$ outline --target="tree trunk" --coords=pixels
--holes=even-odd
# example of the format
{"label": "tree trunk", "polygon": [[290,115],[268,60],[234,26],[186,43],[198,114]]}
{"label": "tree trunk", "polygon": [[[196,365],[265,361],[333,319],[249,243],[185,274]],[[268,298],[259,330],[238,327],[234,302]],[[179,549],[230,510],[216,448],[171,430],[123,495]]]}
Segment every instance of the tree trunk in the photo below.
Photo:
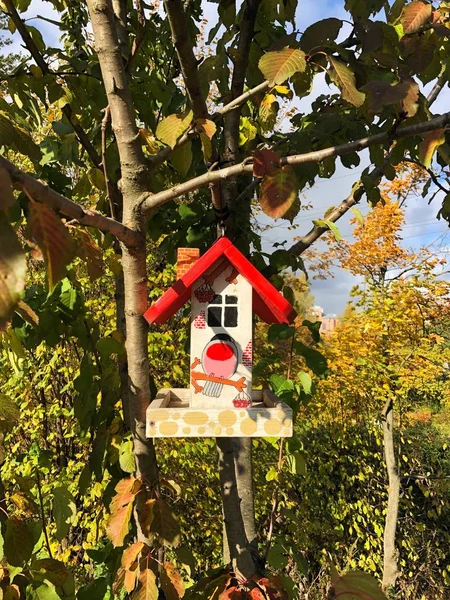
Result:
{"label": "tree trunk", "polygon": [[253,559],[249,540],[246,534],[246,529],[241,508],[241,499],[236,481],[234,443],[237,439],[231,438],[217,438],[217,445],[219,456],[218,466],[220,481],[225,530],[230,559],[234,570],[238,570],[242,575],[248,579],[256,573],[256,566]]}
{"label": "tree trunk", "polygon": [[398,574],[398,554],[395,543],[398,515],[400,488],[400,478],[398,473],[395,454],[393,430],[394,426],[394,408],[392,400],[388,400],[382,413],[383,423],[384,447],[384,452],[388,478],[388,502],[386,516],[384,535],[384,549],[383,572],[382,585],[383,591],[395,585]]}

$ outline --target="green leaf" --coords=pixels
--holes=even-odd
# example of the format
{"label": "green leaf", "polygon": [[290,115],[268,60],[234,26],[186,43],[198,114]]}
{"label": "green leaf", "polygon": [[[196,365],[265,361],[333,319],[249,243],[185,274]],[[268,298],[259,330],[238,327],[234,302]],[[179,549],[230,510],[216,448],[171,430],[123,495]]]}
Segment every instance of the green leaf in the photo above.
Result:
{"label": "green leaf", "polygon": [[343,238],[338,227],[332,222],[328,220],[320,219],[318,220],[313,220],[313,224],[318,227],[327,227],[333,234],[336,240],[339,241]]}
{"label": "green leaf", "polygon": [[404,35],[415,33],[425,24],[430,20],[432,12],[432,5],[419,1],[408,3],[403,10],[400,19],[401,24],[403,28]]}
{"label": "green leaf", "polygon": [[306,67],[306,60],[305,53],[298,49],[294,49],[286,47],[282,50],[269,52],[262,56],[258,64],[259,68],[271,86],[284,83],[291,76],[298,72],[304,72]]}
{"label": "green leaf", "polygon": [[47,580],[56,586],[62,587],[69,577],[70,573],[66,566],[60,561],[50,558],[47,558],[33,561],[31,568],[31,571],[35,573],[35,576],[41,577]]}
{"label": "green leaf", "polygon": [[302,371],[297,374],[297,378],[300,382],[303,389],[305,393],[309,395],[311,394],[312,382],[311,376],[307,373]]}
{"label": "green leaf", "polygon": [[106,183],[103,171],[99,169],[94,167],[89,170],[87,174],[89,180],[92,185],[99,190],[103,191],[106,190]]}
{"label": "green leaf", "polygon": [[259,202],[264,213],[274,219],[277,219],[284,216],[298,197],[298,184],[296,178],[294,169],[290,165],[286,165],[281,168],[275,170],[265,176],[260,186],[259,193]]}
{"label": "green leaf", "polygon": [[365,220],[364,222],[364,217],[360,210],[359,209],[355,207],[351,207],[350,211],[351,210],[355,216],[356,219],[360,226],[364,226]]}
{"label": "green leaf", "polygon": [[324,375],[328,368],[326,358],[318,351],[314,349],[307,346],[301,342],[298,341],[294,343],[294,348],[296,352],[304,357],[308,368],[315,374],[319,376]]}
{"label": "green leaf", "polygon": [[309,53],[314,48],[318,48],[321,46],[327,45],[327,42],[334,42],[337,38],[343,23],[340,19],[331,17],[316,22],[306,28],[300,40],[300,44],[304,51]]}
{"label": "green leaf", "polygon": [[66,267],[73,258],[75,248],[73,240],[67,228],[53,210],[41,203],[31,201],[29,204],[29,211],[28,234],[39,246],[43,254],[47,269],[47,274],[50,291],[52,290],[58,281],[63,278],[66,272]]}
{"label": "green leaf", "polygon": [[4,212],[0,210],[0,328],[5,326],[12,314],[20,295],[24,288],[27,268],[26,258],[16,234]]}
{"label": "green leaf", "polygon": [[3,111],[0,111],[0,145],[5,145],[6,147],[14,149],[35,161],[39,161],[41,157],[41,152],[39,147],[35,143],[27,132],[21,127],[15,123],[13,123],[9,115]]}
{"label": "green leaf", "polygon": [[56,525],[56,538],[60,541],[66,536],[76,514],[76,507],[74,499],[71,493],[66,488],[58,487],[53,490],[53,503],[52,512]]}
{"label": "green leaf", "polygon": [[32,534],[25,521],[24,521],[14,516],[7,519],[4,547],[4,552],[9,563],[14,566],[21,567],[29,560],[32,554],[34,543]]}
{"label": "green leaf", "polygon": [[170,157],[171,163],[176,170],[180,175],[184,177],[187,173],[192,163],[192,142],[188,140],[188,142],[174,149]]}
{"label": "green leaf", "polygon": [[343,238],[338,227],[333,222],[328,220],[324,220],[325,225],[326,224],[333,234],[336,240],[339,241]]}
{"label": "green leaf", "polygon": [[135,461],[133,449],[133,442],[130,440],[126,440],[122,442],[119,451],[119,463],[122,470],[127,473],[133,473],[135,470]]}
{"label": "green leaf", "polygon": [[365,94],[357,90],[356,86],[355,75],[347,65],[340,60],[330,56],[330,62],[332,66],[330,74],[333,81],[341,91],[343,99],[354,105],[356,107],[361,107],[365,99]]}
{"label": "green leaf", "polygon": [[111,597],[108,587],[107,581],[105,577],[99,577],[87,585],[84,586],[79,589],[77,595],[77,600],[109,600]]}
{"label": "green leaf", "polygon": [[285,324],[272,324],[269,329],[268,334],[268,341],[271,343],[278,339],[285,340],[291,338],[295,334],[295,329]]}
{"label": "green leaf", "polygon": [[[60,600],[60,597],[53,588],[48,585],[44,583],[37,585],[34,583],[27,586],[26,591],[26,600]],[[94,600],[94,598],[91,599]]]}
{"label": "green leaf", "polygon": [[305,458],[303,454],[299,452],[295,452],[286,456],[285,460],[289,470],[292,474],[306,476],[306,463]]}
{"label": "green leaf", "polygon": [[178,139],[191,125],[193,114],[192,110],[179,114],[173,114],[168,116],[159,123],[156,130],[156,137],[173,149]]}

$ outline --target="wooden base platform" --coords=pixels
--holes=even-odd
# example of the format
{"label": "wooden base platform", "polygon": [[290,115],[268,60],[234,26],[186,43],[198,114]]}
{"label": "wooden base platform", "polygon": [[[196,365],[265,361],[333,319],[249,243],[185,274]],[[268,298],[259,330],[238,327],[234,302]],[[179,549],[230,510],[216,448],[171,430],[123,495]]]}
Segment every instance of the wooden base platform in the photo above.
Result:
{"label": "wooden base platform", "polygon": [[292,409],[280,400],[270,390],[252,390],[252,407],[247,409],[201,408],[190,408],[190,390],[182,388],[176,389],[161,389],[147,410],[146,434],[148,438],[187,437],[291,437],[293,432]]}

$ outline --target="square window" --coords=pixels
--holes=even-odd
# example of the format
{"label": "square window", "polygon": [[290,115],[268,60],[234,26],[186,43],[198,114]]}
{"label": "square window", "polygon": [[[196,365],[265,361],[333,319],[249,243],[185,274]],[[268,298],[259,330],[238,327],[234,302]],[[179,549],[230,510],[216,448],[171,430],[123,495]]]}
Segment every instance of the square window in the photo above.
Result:
{"label": "square window", "polygon": [[225,310],[225,319],[224,326],[227,327],[237,327],[238,321],[238,312],[237,307],[226,307]]}
{"label": "square window", "polygon": [[220,307],[209,307],[208,310],[208,326],[211,327],[221,327],[222,325],[222,308]]}
{"label": "square window", "polygon": [[226,295],[225,298],[225,302],[227,305],[230,304],[237,304],[237,296],[232,296]]}
{"label": "square window", "polygon": [[211,301],[210,300],[210,304],[222,304],[222,296],[220,295],[215,295]]}

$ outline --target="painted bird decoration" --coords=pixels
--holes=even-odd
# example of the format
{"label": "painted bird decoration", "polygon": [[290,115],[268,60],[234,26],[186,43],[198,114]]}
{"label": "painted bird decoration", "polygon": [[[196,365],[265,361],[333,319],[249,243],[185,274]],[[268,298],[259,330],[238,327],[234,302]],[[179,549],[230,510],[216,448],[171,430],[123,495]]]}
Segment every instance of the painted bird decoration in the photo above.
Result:
{"label": "painted bird decoration", "polygon": [[[204,373],[211,377],[222,379],[230,379],[236,371],[238,363],[238,350],[235,342],[228,334],[216,334],[210,341],[204,349],[201,361]],[[207,396],[217,398],[221,395],[224,383],[216,381],[206,381],[202,393]]]}

